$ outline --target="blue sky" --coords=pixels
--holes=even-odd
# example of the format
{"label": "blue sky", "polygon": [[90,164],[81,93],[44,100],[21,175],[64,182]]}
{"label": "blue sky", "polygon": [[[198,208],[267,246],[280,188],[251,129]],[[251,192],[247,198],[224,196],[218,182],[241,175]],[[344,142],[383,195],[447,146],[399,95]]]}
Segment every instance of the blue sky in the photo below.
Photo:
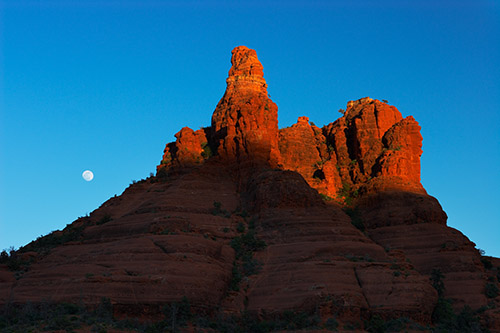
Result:
{"label": "blue sky", "polygon": [[[340,116],[337,110],[346,106],[347,101],[367,96],[387,100],[405,115],[413,115],[423,128],[422,182],[429,194],[437,197],[449,217],[448,224],[460,230],[489,255],[500,256],[500,55],[500,4],[494,0],[448,1],[153,1],[50,1],[0,1],[0,250],[12,246],[19,247],[90,212],[111,196],[121,193],[132,181],[147,177],[159,162],[166,143],[174,140],[173,135],[185,125],[195,129],[209,125],[212,112],[224,92],[231,52],[235,46],[244,45],[256,49],[263,66],[271,97],[278,105],[280,127],[291,126],[299,116],[306,115],[319,126],[332,122]],[[93,182],[85,182],[80,175],[88,168],[96,174]]]}

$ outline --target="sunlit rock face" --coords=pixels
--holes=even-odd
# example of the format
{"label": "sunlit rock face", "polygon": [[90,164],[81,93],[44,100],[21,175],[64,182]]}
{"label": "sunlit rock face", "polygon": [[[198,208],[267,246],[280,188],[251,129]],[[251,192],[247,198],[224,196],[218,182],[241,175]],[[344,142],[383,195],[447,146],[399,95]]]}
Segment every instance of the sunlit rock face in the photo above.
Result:
{"label": "sunlit rock face", "polygon": [[227,80],[227,87],[223,97],[219,102],[212,116],[211,129],[211,138],[217,154],[224,160],[235,161],[242,163],[250,161],[254,163],[263,163],[275,167],[279,163],[277,105],[268,97],[266,81],[263,77],[263,66],[259,61],[255,51],[244,46],[239,46],[232,51],[231,66]]}
{"label": "sunlit rock face", "polygon": [[243,46],[239,46],[232,50],[231,65],[226,83],[227,87],[212,116],[211,126],[194,132],[185,128],[176,135],[176,142],[167,144],[161,163],[156,170],[175,170],[190,165],[196,165],[213,155],[227,163],[236,164],[243,166],[251,166],[266,165],[272,167],[277,167],[280,160],[280,155],[278,147],[278,130],[277,105],[268,97],[267,84],[263,76],[263,67],[257,57],[256,51]]}
{"label": "sunlit rock face", "polygon": [[424,193],[425,191],[420,183],[420,161],[422,142],[419,124],[410,116],[404,119],[399,111],[386,103],[366,97],[358,100],[349,102],[343,116],[332,123],[320,129],[309,122],[307,117],[300,117],[295,125],[280,130],[279,143],[281,154],[281,162],[284,168],[299,172],[313,188],[326,195],[344,201],[346,196],[357,195],[361,193],[370,193],[390,189],[398,189]]}
{"label": "sunlit rock face", "polygon": [[157,170],[177,168],[184,168],[197,165],[203,162],[207,158],[209,157],[209,146],[205,131],[202,129],[194,131],[188,127],[183,127],[175,136],[177,140],[174,142],[167,144],[163,155],[161,164],[157,168]]}

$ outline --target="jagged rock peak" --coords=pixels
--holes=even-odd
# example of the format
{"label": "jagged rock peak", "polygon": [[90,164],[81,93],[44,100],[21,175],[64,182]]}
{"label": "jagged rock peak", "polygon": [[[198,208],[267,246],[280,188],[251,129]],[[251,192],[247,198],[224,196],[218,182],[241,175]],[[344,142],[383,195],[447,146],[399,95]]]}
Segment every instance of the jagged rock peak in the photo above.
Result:
{"label": "jagged rock peak", "polygon": [[279,162],[277,105],[270,100],[267,94],[267,85],[263,77],[263,67],[257,57],[256,51],[243,46],[233,48],[231,61],[232,65],[227,81],[227,87],[223,97],[219,102],[212,116],[211,129],[211,141],[219,157],[226,160],[246,163],[250,162],[260,164],[264,163],[273,166],[277,166]]}
{"label": "jagged rock peak", "polygon": [[226,81],[227,83],[228,89],[232,87],[239,89],[249,89],[266,94],[267,94],[267,85],[265,80],[263,77],[263,67],[257,56],[256,51],[245,46],[238,46],[232,50],[232,55],[231,62],[232,66],[229,72],[229,76]]}

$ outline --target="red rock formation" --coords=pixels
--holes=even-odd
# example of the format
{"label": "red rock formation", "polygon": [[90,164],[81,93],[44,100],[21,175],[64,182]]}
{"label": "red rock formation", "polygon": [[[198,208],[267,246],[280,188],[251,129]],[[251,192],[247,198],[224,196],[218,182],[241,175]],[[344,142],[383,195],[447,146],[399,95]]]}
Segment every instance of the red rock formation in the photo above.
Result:
{"label": "red rock formation", "polygon": [[338,189],[342,187],[341,180],[339,175],[335,168],[336,164],[336,156],[329,151],[326,143],[326,139],[322,133],[321,129],[309,123],[309,117],[299,117],[297,123],[288,128],[284,128],[279,131],[279,147],[281,155],[282,168],[295,171],[301,174],[310,186],[327,195],[335,197]]}
{"label": "red rock formation", "polygon": [[257,57],[256,52],[243,46],[233,49],[231,62],[232,66],[229,72],[226,91],[213,113],[211,131],[213,143],[221,159],[242,162],[264,163],[273,166],[277,166],[279,161],[277,105],[269,99],[267,93],[267,85],[263,76],[263,68]]}
{"label": "red rock formation", "polygon": [[[329,150],[334,152],[335,159],[329,159],[336,162],[337,173],[333,172],[334,177],[340,177],[341,185],[337,187],[337,192],[348,192],[355,193],[364,192],[372,193],[388,189],[396,189],[420,192],[425,192],[420,182],[420,162],[422,138],[418,124],[411,116],[403,119],[400,112],[394,107],[382,102],[367,97],[356,101],[350,101],[343,116],[333,123],[322,128]],[[334,183],[339,184],[338,180]]]}
{"label": "red rock formation", "polygon": [[370,195],[360,200],[357,206],[361,213],[364,224],[371,239],[387,249],[396,249],[404,252],[406,256],[418,271],[429,276],[434,268],[443,272],[445,290],[444,297],[454,299],[454,306],[459,310],[466,304],[476,309],[487,305],[487,299],[483,291],[485,285],[484,270],[480,256],[473,243],[457,230],[446,226],[447,217],[436,199],[425,194],[395,192],[383,192]]}
{"label": "red rock formation", "polygon": [[[262,67],[254,51],[242,46],[234,49],[225,93],[214,111],[211,127],[195,131],[185,127],[175,135],[176,141],[166,145],[158,175],[131,185],[122,195],[110,199],[87,217],[80,218],[62,230],[32,242],[15,253],[16,257],[0,256],[0,305],[53,302],[73,302],[95,307],[103,297],[109,298],[117,315],[130,315],[151,320],[161,319],[162,306],[187,296],[194,312],[220,320],[226,314],[239,315],[244,312],[262,319],[280,319],[289,310],[319,315],[322,323],[332,318],[361,330],[369,328],[364,323],[375,314],[387,319],[405,317],[424,325],[434,325],[432,315],[438,302],[438,292],[430,278],[436,270],[443,275],[442,297],[451,299],[457,312],[465,305],[480,311],[481,324],[493,331],[500,329],[500,297],[494,293],[500,282],[500,259],[481,256],[474,244],[458,231],[446,226],[447,217],[436,199],[426,194],[420,182],[421,135],[419,125],[411,116],[404,118],[396,108],[369,97],[349,102],[343,116],[321,129],[309,123],[308,117],[300,117],[296,125],[277,131],[277,107],[268,97]],[[322,200],[317,191],[339,201]]]}
{"label": "red rock formation", "polygon": [[200,164],[205,159],[211,157],[211,151],[204,130],[202,129],[195,131],[187,127],[183,127],[175,136],[177,140],[175,142],[167,144],[161,163],[157,168],[158,171],[164,169],[170,169],[175,168],[179,169]]}
{"label": "red rock formation", "polygon": [[[326,315],[336,315],[342,322],[357,321],[370,311],[385,316],[406,316],[420,322],[429,322],[437,295],[425,276],[421,275],[403,258],[392,257],[353,226],[349,218],[339,207],[323,204],[315,192],[295,172],[267,171],[255,176],[251,181],[248,197],[260,214],[258,225],[259,234],[268,244],[267,248],[258,254],[259,260],[265,264],[261,273],[250,278],[247,286],[248,310],[268,314],[294,309],[313,312],[318,306],[323,308]],[[404,271],[406,276],[395,274],[396,270]]]}

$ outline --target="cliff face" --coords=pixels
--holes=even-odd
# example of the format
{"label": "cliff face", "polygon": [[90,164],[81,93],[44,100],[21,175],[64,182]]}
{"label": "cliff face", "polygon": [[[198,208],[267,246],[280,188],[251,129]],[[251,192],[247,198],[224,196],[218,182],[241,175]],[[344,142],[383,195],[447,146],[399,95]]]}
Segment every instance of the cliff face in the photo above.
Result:
{"label": "cliff face", "polygon": [[[263,76],[263,66],[259,61],[255,51],[243,46],[233,49],[231,61],[232,65],[227,80],[227,87],[212,116],[211,127],[206,129],[207,134],[202,129],[195,132],[186,127],[176,135],[177,141],[167,145],[162,161],[158,169],[166,168],[166,170],[179,167],[184,168],[186,159],[192,165],[198,164],[213,153],[217,155],[218,159],[227,163],[277,166],[279,162],[277,105],[268,98],[266,81]],[[178,155],[178,151],[184,151],[183,155]]]}
{"label": "cliff face", "polygon": [[418,123],[410,116],[404,119],[401,114],[394,106],[366,97],[356,101],[350,101],[342,117],[321,129],[309,124],[307,118],[301,116],[297,123],[291,127],[280,130],[280,147],[284,167],[301,173],[311,186],[315,188],[321,193],[336,198],[340,192],[344,199],[363,193],[371,193],[384,190],[394,189],[425,193],[420,181],[420,162],[422,139]]}
{"label": "cliff face", "polygon": [[500,329],[499,296],[490,290],[498,287],[499,259],[482,257],[468,239],[457,230],[445,226],[447,217],[436,199],[426,194],[420,182],[420,161],[422,142],[419,124],[410,116],[404,118],[395,107],[368,97],[349,102],[343,116],[320,129],[303,116],[293,126],[278,130],[276,105],[268,97],[262,67],[254,50],[241,46],[233,50],[226,91],[214,111],[210,127],[195,131],[185,127],[175,135],[177,141],[167,144],[156,176],[131,185],[121,196],[110,199],[87,217],[80,218],[62,230],[34,241],[14,253],[17,265],[0,266],[0,304],[40,303],[48,299],[55,302],[80,302],[95,307],[103,297],[109,298],[117,315],[155,319],[160,316],[162,306],[188,297],[192,310],[215,319],[223,315],[248,313],[261,319],[286,318],[286,310],[318,317],[318,325],[325,325],[333,318],[347,327],[369,328],[369,321],[379,316],[386,321],[409,317],[405,325],[444,325],[437,316],[446,298],[458,312],[465,304],[475,310],[481,308],[480,324],[493,330]]}

